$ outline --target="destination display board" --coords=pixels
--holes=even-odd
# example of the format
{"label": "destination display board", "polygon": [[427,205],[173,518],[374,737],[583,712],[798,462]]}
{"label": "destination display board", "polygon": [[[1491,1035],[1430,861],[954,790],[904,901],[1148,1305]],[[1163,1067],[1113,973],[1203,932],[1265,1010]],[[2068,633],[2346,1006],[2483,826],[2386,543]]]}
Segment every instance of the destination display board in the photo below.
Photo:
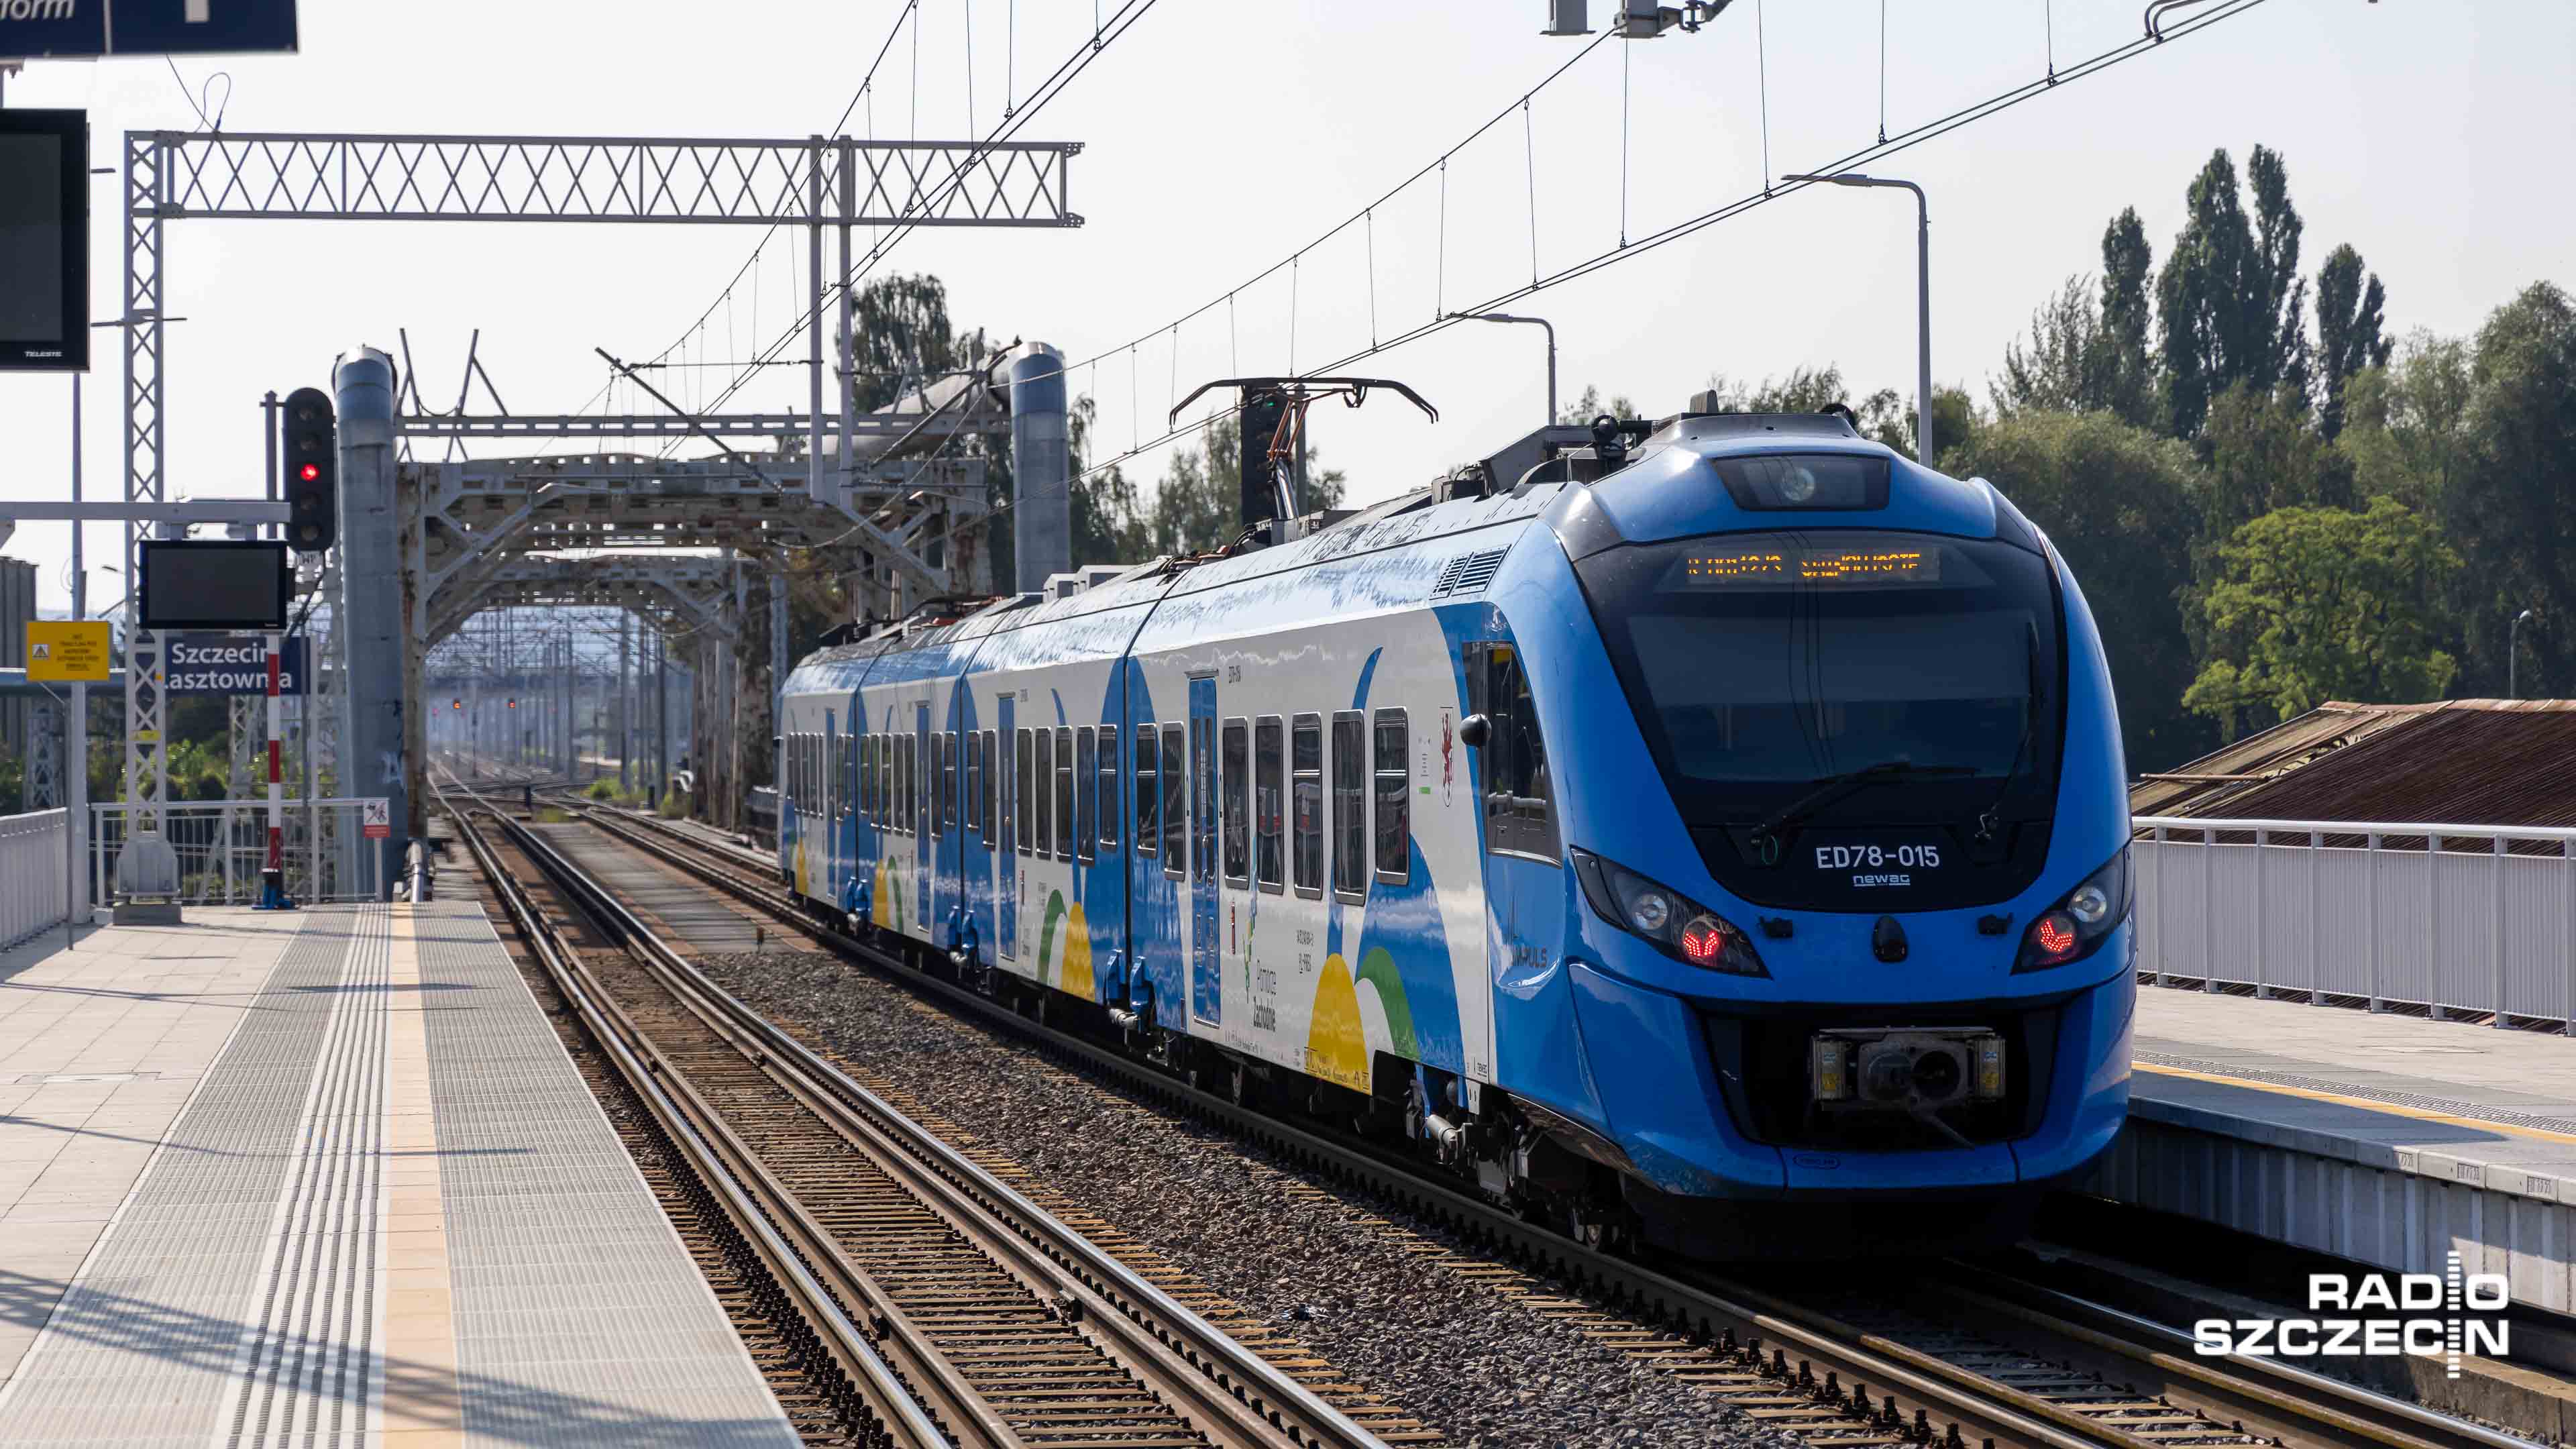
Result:
{"label": "destination display board", "polygon": [[155,540],[141,542],[140,626],[150,630],[231,629],[284,630],[293,595],[293,575],[285,543],[273,541]]}
{"label": "destination display board", "polygon": [[[88,159],[86,113],[78,110],[0,109],[0,280],[0,371],[84,371],[89,366],[88,253]],[[0,55],[10,55],[5,39],[0,39]]]}

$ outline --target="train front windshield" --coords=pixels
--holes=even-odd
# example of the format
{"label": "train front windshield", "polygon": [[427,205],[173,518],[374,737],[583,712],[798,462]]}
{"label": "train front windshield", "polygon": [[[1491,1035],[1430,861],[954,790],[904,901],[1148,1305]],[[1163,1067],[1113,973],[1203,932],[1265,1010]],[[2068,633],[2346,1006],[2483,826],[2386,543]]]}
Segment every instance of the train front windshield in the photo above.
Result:
{"label": "train front windshield", "polygon": [[1613,549],[1583,562],[1580,573],[1625,690],[1685,819],[1697,827],[1758,820],[1812,793],[1820,781],[1871,768],[1895,772],[1901,779],[1849,794],[1812,811],[1815,821],[1956,821],[1996,809],[2045,816],[2055,780],[2062,650],[2054,578],[2042,557],[2003,542],[1909,533],[1817,530],[1726,535]]}

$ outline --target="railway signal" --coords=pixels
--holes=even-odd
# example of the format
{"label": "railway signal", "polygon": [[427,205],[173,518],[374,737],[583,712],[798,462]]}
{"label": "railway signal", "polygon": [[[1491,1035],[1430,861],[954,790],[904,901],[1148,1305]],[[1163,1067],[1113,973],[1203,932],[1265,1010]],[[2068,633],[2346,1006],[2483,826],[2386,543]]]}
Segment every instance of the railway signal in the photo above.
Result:
{"label": "railway signal", "polygon": [[284,495],[291,509],[287,540],[297,552],[316,553],[327,550],[336,539],[337,470],[336,419],[332,399],[319,389],[303,388],[290,395],[285,404]]}

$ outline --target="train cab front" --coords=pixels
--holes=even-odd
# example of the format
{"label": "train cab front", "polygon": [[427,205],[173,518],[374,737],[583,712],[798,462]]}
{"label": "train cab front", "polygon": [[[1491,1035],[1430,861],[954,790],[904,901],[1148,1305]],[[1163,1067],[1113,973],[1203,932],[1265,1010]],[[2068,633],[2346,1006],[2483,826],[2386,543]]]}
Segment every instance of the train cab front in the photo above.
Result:
{"label": "train cab front", "polygon": [[1948,479],[1850,435],[1802,437],[1702,418],[1673,425],[1660,452],[1562,501],[1553,520],[1600,647],[1566,647],[1546,672],[1566,740],[1554,757],[1584,762],[1565,794],[1567,969],[1588,1115],[1632,1165],[1623,1187],[1646,1237],[1686,1251],[1733,1256],[1791,1242],[1843,1253],[2011,1233],[2017,1212],[2106,1152],[2126,1117],[2133,985],[2126,789],[2107,672],[2082,594],[2042,538],[1987,485]]}

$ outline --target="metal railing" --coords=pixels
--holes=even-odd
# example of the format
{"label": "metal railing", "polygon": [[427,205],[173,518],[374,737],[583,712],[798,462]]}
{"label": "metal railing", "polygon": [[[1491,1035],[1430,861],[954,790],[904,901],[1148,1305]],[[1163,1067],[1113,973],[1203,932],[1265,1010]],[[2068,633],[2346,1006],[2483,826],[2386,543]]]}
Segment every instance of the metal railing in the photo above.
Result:
{"label": "metal railing", "polygon": [[[178,856],[182,903],[256,905],[267,851],[266,801],[173,802],[160,806],[166,837]],[[356,799],[327,799],[318,801],[288,800],[284,812],[285,887],[290,898],[300,904],[383,900],[382,843],[363,837],[361,812],[367,802]],[[104,903],[113,899],[116,861],[137,808],[127,803],[94,804],[88,867],[92,900]]]}
{"label": "metal railing", "polygon": [[65,837],[69,812],[57,809],[0,817],[0,947],[15,946],[64,921],[67,908],[66,874],[70,866]]}
{"label": "metal railing", "polygon": [[2552,1022],[2576,1036],[2576,829],[2445,824],[2138,817],[2135,822],[2139,978],[2215,992],[2246,988],[2255,996],[2303,996],[2315,1003],[2492,1017],[2497,1027]]}

